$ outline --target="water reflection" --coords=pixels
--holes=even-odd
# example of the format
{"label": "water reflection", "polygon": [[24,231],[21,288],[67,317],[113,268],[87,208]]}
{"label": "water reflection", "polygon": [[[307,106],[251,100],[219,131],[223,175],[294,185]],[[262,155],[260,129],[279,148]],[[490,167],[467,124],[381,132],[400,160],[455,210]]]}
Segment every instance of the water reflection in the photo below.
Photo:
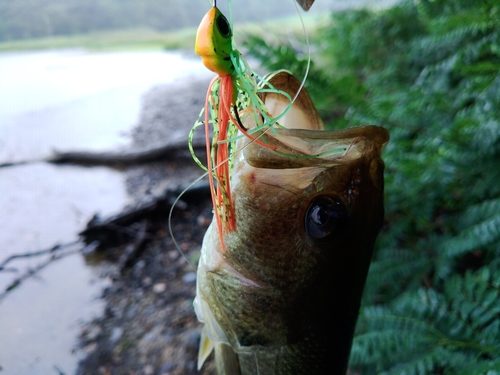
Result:
{"label": "water reflection", "polygon": [[80,329],[79,319],[88,320],[100,314],[104,306],[102,301],[98,299],[101,288],[106,284],[101,280],[96,278],[95,271],[85,267],[83,259],[78,253],[55,262],[50,267],[39,272],[36,278],[29,279],[17,290],[2,301],[0,307],[0,333],[0,364],[5,374],[20,375],[57,374],[56,367],[66,374],[75,374],[77,362],[83,353],[73,352]]}
{"label": "water reflection", "polygon": [[[0,168],[0,206],[2,210],[0,217],[0,227],[7,230],[0,231],[0,262],[7,257],[15,254],[31,252],[74,241],[80,231],[96,212],[106,216],[120,210],[127,201],[127,196],[124,185],[124,177],[120,172],[105,168],[85,168],[69,166],[57,166],[41,163],[30,165],[23,165],[12,168]],[[28,267],[34,267],[41,260],[27,258],[9,263],[9,267],[18,269],[17,273],[0,272],[0,292],[4,291],[14,278]]]}
{"label": "water reflection", "polygon": [[180,53],[152,52],[130,53],[89,53],[78,50],[13,54],[0,54],[0,162],[26,160],[46,156],[53,148],[64,149],[84,148],[99,149],[125,145],[128,141],[123,135],[137,120],[140,108],[140,96],[154,84],[172,82],[187,76],[208,74],[198,60],[186,58]]}

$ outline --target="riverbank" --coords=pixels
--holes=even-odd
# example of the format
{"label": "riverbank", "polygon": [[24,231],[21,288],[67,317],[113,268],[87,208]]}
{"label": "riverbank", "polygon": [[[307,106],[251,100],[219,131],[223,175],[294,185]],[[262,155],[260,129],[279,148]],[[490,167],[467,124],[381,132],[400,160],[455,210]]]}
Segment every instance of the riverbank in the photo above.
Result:
{"label": "riverbank", "polygon": [[[214,366],[209,362],[201,373],[196,371],[196,364],[201,325],[197,322],[192,305],[195,293],[196,274],[195,269],[203,236],[212,218],[211,201],[207,189],[202,186],[195,193],[187,194],[175,208],[171,223],[174,236],[184,256],[176,248],[169,233],[168,221],[171,199],[166,199],[162,204],[124,224],[116,231],[130,233],[118,239],[108,233],[101,246],[91,257],[104,258],[113,264],[102,276],[111,280],[111,284],[104,290],[102,298],[105,303],[105,315],[83,325],[78,348],[87,356],[80,362],[77,375],[96,374],[211,374]],[[132,132],[133,148],[155,148],[159,143],[176,142],[181,139],[187,140],[187,134],[203,105],[204,93],[208,83],[206,79],[194,79],[187,82],[153,87],[144,97],[139,124]],[[160,200],[171,192],[187,185],[202,174],[202,170],[188,158],[152,163],[126,168],[126,185],[128,193],[135,198],[135,203],[127,208],[133,211],[135,205],[143,205]],[[133,248],[135,253],[124,262],[123,254]]]}

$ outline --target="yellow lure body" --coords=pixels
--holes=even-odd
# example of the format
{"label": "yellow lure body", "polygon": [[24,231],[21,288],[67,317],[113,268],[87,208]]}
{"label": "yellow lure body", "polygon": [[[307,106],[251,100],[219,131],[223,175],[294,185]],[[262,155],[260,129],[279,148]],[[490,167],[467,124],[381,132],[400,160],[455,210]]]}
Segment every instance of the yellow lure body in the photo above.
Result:
{"label": "yellow lure body", "polygon": [[195,52],[197,55],[201,56],[203,64],[210,70],[222,77],[234,73],[234,68],[230,54],[233,50],[232,39],[232,31],[228,21],[218,8],[214,6],[206,13],[199,26],[196,37]]}

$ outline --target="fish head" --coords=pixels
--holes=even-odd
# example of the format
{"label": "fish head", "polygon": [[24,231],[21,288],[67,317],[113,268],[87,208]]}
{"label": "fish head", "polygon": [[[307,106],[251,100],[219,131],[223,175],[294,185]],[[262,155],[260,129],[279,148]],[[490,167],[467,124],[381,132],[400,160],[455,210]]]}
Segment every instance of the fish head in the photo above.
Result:
{"label": "fish head", "polygon": [[[300,91],[291,109],[279,121],[286,127],[252,133],[274,147],[267,148],[247,140],[242,142],[234,164],[232,180],[232,194],[236,215],[236,230],[224,235],[225,252],[221,251],[220,241],[213,228],[209,229],[204,241],[198,277],[197,313],[208,325],[212,340],[225,343],[241,353],[287,347],[288,353],[298,348],[302,354],[314,340],[314,358],[324,357],[329,364],[335,357],[336,366],[346,366],[354,327],[375,239],[383,223],[383,163],[380,152],[390,137],[384,128],[373,126],[363,126],[337,131],[326,131],[306,91],[300,88],[300,82],[287,72],[281,70],[268,80],[274,88],[287,92],[292,98]],[[286,96],[267,92],[262,98],[272,115],[279,116],[288,105]],[[249,131],[254,127],[252,115],[242,121]]]}
{"label": "fish head", "polygon": [[[266,148],[248,140],[243,143],[233,169],[232,192],[235,202],[237,222],[237,231],[228,234],[224,240],[228,250],[224,257],[237,271],[257,283],[274,288],[300,289],[319,276],[318,268],[326,267],[330,270],[338,269],[335,274],[340,275],[349,263],[348,259],[354,257],[369,259],[374,241],[383,221],[383,162],[381,158],[381,150],[388,140],[388,133],[384,128],[373,126],[363,126],[337,131],[326,131],[306,91],[302,89],[292,107],[279,122],[287,128],[277,128],[275,133],[269,130],[261,137],[276,149]],[[300,82],[286,71],[281,71],[271,77],[270,82],[276,89],[286,91],[292,98],[300,88]],[[266,93],[262,99],[273,116],[278,117],[289,103],[288,99],[276,93]],[[246,122],[246,128],[251,129],[253,124]]]}

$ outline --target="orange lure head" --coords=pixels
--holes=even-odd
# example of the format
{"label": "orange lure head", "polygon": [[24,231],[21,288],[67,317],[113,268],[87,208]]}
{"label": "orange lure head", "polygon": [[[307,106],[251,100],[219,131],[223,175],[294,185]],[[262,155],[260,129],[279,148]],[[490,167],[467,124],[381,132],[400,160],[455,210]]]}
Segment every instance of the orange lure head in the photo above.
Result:
{"label": "orange lure head", "polygon": [[231,59],[230,54],[233,49],[232,40],[232,31],[228,21],[218,8],[214,6],[209,10],[200,23],[197,33],[195,47],[195,51],[202,59],[203,64],[210,70],[216,73],[220,76],[230,75],[235,71]]}

